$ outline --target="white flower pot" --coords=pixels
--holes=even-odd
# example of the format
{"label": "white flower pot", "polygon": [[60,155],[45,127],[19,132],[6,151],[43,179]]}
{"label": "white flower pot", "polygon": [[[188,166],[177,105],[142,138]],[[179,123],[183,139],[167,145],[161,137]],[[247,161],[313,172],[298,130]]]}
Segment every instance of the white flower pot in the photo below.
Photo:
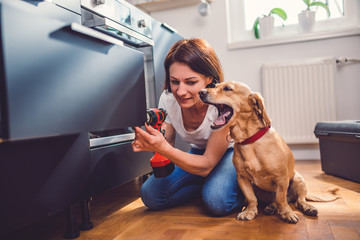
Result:
{"label": "white flower pot", "polygon": [[260,38],[266,38],[272,36],[274,31],[274,17],[270,16],[266,16],[259,19],[259,34]]}
{"label": "white flower pot", "polygon": [[313,30],[315,23],[315,12],[310,10],[303,10],[302,12],[298,14],[298,19],[300,27],[303,32],[310,32]]}

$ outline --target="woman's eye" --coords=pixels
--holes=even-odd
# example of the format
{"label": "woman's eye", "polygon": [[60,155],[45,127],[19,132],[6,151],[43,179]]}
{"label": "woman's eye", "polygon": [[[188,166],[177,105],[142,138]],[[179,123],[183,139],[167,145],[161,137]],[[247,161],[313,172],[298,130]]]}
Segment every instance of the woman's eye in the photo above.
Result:
{"label": "woman's eye", "polygon": [[180,84],[179,83],[179,81],[175,80],[171,80],[171,84],[176,85]]}
{"label": "woman's eye", "polygon": [[232,91],[232,89],[230,87],[226,86],[222,89],[225,91]]}
{"label": "woman's eye", "polygon": [[194,85],[198,82],[194,81],[188,81],[187,83],[190,85]]}

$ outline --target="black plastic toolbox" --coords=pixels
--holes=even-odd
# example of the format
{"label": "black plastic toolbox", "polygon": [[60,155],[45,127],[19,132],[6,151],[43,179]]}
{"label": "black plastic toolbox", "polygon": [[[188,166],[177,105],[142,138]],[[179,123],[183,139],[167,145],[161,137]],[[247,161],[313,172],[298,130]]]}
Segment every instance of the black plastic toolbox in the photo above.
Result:
{"label": "black plastic toolbox", "polygon": [[319,140],[320,147],[321,163],[322,169],[325,173],[345,178],[356,182],[360,182],[360,121],[336,121],[334,122],[318,122],[315,127],[314,133]]}

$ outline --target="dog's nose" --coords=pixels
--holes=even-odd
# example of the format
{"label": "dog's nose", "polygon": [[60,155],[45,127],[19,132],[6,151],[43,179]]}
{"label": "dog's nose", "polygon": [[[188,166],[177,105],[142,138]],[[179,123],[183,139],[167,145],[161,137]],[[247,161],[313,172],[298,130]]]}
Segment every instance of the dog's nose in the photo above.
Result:
{"label": "dog's nose", "polygon": [[205,97],[208,95],[208,91],[206,89],[202,89],[199,91],[199,95],[201,99],[207,98]]}

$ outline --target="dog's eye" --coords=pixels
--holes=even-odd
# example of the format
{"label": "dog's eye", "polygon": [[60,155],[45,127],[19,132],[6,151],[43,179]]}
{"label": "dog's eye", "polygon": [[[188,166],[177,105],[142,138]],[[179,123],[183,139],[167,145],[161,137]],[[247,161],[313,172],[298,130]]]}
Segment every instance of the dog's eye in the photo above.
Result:
{"label": "dog's eye", "polygon": [[230,87],[226,86],[222,89],[225,91],[232,91],[232,89]]}

